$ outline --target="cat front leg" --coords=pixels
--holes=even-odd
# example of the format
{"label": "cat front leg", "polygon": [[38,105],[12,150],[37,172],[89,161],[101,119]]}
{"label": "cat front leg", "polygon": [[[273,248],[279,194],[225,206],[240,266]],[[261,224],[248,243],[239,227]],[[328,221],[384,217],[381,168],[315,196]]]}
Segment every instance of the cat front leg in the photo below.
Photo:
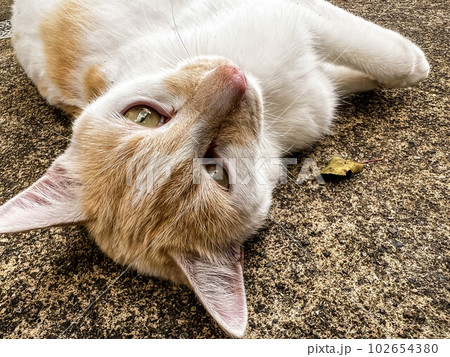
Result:
{"label": "cat front leg", "polygon": [[429,72],[429,65],[422,50],[408,39],[393,31],[381,27],[375,24],[353,15],[322,0],[308,0],[302,3],[311,14],[308,18],[309,24],[317,39],[316,48],[327,62],[339,65],[343,65],[365,73],[374,78],[385,87],[393,88],[406,87],[414,85],[425,79]]}
{"label": "cat front leg", "polygon": [[322,64],[322,69],[332,81],[336,87],[338,94],[344,96],[349,94],[370,91],[379,87],[380,83],[375,79],[369,75],[360,71],[352,69],[348,67],[327,63]]}

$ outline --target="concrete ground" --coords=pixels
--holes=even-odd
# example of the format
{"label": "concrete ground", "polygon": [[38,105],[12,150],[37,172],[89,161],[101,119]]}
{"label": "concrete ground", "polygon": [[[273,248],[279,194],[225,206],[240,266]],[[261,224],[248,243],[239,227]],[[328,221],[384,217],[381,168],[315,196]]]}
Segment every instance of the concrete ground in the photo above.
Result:
{"label": "concrete ground", "polygon": [[[274,203],[265,227],[246,244],[245,276],[249,313],[248,338],[450,338],[449,319],[449,247],[449,107],[448,2],[443,0],[354,1],[332,0],[336,4],[412,38],[427,54],[432,67],[429,79],[413,89],[381,90],[348,98],[342,105],[332,133],[310,149],[296,155],[300,163],[306,158],[312,157],[322,166],[335,154],[354,160],[385,159],[367,166],[363,172],[349,180],[319,186],[315,181],[298,186],[292,180],[276,189]],[[0,235],[0,337],[9,338],[220,338],[227,337],[207,314],[192,292],[185,287],[126,271],[101,253],[81,226],[38,230],[22,234]],[[71,132],[69,119],[44,102],[15,59],[9,39],[0,40],[0,163],[1,167],[0,204],[26,188],[43,174],[54,158],[64,150]],[[0,0],[0,21],[9,18],[11,0]],[[290,174],[296,177],[300,169],[300,165],[290,168]]]}

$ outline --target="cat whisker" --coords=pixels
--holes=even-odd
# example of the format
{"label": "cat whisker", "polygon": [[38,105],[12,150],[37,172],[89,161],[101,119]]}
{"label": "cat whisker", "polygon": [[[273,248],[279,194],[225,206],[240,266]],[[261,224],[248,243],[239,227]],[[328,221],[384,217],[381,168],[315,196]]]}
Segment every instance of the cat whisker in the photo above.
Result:
{"label": "cat whisker", "polygon": [[157,53],[153,54],[162,61],[168,65],[169,65],[169,68],[173,68],[177,66],[177,63],[174,61],[168,58],[164,58]]}
{"label": "cat whisker", "polygon": [[147,16],[147,13],[142,0],[140,0],[141,5],[143,13],[144,13],[144,16],[146,21],[149,26],[149,28],[151,28],[151,24]]}
{"label": "cat whisker", "polygon": [[264,116],[268,118],[275,119],[279,119],[277,120],[282,119],[286,119],[284,118],[280,118],[277,116],[272,114],[266,113],[264,113]]}
{"label": "cat whisker", "polygon": [[46,129],[53,133],[57,135],[57,136],[66,140],[70,142],[71,140],[72,139],[55,131],[50,128],[48,128]]}
{"label": "cat whisker", "polygon": [[195,51],[197,56],[200,56],[199,43],[198,38],[199,36],[197,31],[199,30],[196,27],[194,30],[194,36],[193,36]]}
{"label": "cat whisker", "polygon": [[192,60],[192,59],[182,38],[178,29],[177,23],[176,23],[174,11],[173,4],[173,0],[171,0],[171,9],[173,24],[174,25],[177,36],[185,51],[190,60]]}
{"label": "cat whisker", "polygon": [[179,51],[180,50],[179,45],[179,41],[176,35],[177,34],[172,34],[172,36],[168,39],[170,40],[163,43],[162,42],[163,47],[172,55],[177,63],[178,64],[182,62],[184,57],[182,54],[176,53],[175,50]]}

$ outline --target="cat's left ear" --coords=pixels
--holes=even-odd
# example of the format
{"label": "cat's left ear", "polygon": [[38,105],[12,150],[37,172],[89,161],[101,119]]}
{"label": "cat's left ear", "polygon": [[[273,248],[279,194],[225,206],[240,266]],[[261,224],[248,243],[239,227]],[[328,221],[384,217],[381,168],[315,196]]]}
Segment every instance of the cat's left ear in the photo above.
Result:
{"label": "cat's left ear", "polygon": [[81,184],[74,179],[70,174],[70,169],[69,152],[66,152],[55,160],[55,161],[43,176],[29,188],[14,197],[0,207],[0,233],[8,233],[25,231],[38,228],[68,224],[73,224],[81,222],[85,220],[81,205],[80,194],[80,190]]}
{"label": "cat's left ear", "polygon": [[192,288],[207,310],[221,327],[231,336],[239,338],[243,337],[247,326],[247,310],[246,297],[243,279],[243,248],[240,246],[235,246],[217,256],[212,259],[202,258],[185,254],[174,258],[178,265],[183,271],[187,278]]}

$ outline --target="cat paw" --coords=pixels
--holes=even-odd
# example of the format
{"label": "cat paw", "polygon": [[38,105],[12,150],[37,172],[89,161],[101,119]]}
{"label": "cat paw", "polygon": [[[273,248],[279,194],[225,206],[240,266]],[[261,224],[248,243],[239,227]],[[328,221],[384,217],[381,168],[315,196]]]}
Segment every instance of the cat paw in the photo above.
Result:
{"label": "cat paw", "polygon": [[412,86],[416,85],[428,77],[430,69],[430,66],[423,52],[420,48],[415,45],[411,43],[411,52],[410,57],[411,69],[409,73],[405,75],[397,77],[393,80],[382,84],[386,87],[391,88],[403,88]]}

